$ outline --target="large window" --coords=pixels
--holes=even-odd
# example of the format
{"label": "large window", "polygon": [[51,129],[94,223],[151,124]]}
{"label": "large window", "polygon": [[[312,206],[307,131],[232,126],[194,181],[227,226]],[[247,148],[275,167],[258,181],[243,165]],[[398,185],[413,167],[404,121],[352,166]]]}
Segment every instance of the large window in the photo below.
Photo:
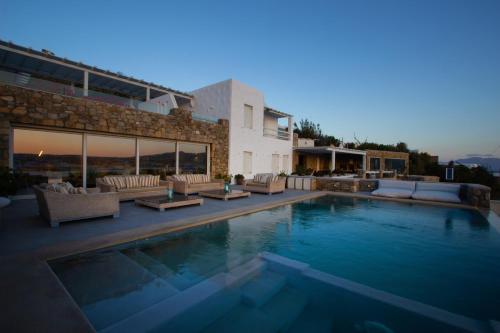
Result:
{"label": "large window", "polygon": [[139,139],[139,154],[140,158],[139,163],[139,174],[151,174],[160,175],[163,180],[166,176],[176,174],[176,146],[175,142],[157,140]]}
{"label": "large window", "polygon": [[13,133],[14,137],[13,152],[13,166],[15,171],[22,174],[23,185],[27,187],[30,185],[51,181],[68,181],[77,186],[81,186],[82,182],[82,135],[80,134],[27,129],[14,129]]}
{"label": "large window", "polygon": [[248,175],[252,174],[252,152],[244,151],[243,154],[243,173],[244,175]]}
{"label": "large window", "polygon": [[91,186],[95,186],[95,179],[107,175],[128,175],[136,173],[136,159],[135,138],[93,135],[87,135],[87,184]]}
{"label": "large window", "polygon": [[380,169],[380,158],[370,158],[370,171],[379,171]]}
{"label": "large window", "polygon": [[[177,172],[187,174],[191,173],[202,174],[208,174],[209,145],[194,143],[178,143],[166,140],[77,133],[32,129],[14,128],[13,133],[13,142],[12,161],[14,169],[19,176],[19,181],[22,191],[30,189],[31,185],[47,182],[55,182],[68,181],[75,186],[83,186],[86,180],[87,187],[95,187],[96,179],[108,175],[129,175],[138,173],[160,175],[162,179]],[[83,170],[86,166],[87,173],[83,176]],[[179,151],[175,151],[178,144]]]}
{"label": "large window", "polygon": [[179,174],[207,174],[207,145],[203,144],[185,143],[179,143]]}
{"label": "large window", "polygon": [[253,127],[253,107],[245,104],[244,107],[244,128],[247,128],[252,129]]}
{"label": "large window", "polygon": [[401,159],[385,159],[385,170],[395,170],[399,173],[403,173],[405,170],[406,169],[405,160]]}

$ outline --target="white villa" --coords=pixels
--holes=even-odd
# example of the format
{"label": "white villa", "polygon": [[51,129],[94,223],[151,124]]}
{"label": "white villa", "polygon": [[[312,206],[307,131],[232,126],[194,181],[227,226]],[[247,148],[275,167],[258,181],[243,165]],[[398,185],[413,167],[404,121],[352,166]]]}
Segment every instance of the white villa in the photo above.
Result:
{"label": "white villa", "polygon": [[233,175],[242,174],[248,179],[257,173],[278,173],[282,171],[288,173],[292,171],[293,135],[293,116],[270,108],[265,105],[263,93],[254,88],[235,80],[232,79],[210,85],[191,92],[195,99],[195,109],[198,114],[220,118],[229,120],[229,173]]}

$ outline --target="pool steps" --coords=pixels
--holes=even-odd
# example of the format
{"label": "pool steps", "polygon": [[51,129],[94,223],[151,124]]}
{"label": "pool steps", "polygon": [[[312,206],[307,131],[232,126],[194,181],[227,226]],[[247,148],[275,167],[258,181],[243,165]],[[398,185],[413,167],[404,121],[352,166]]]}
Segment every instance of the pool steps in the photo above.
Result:
{"label": "pool steps", "polygon": [[333,288],[337,288],[408,311],[432,321],[440,322],[451,327],[474,333],[496,332],[494,323],[488,323],[472,319],[381,291],[310,268],[307,264],[266,252],[243,264],[236,261],[214,270],[209,263],[206,276],[211,276],[182,290],[175,288],[174,283],[169,283],[177,278],[174,272],[158,260],[139,250],[124,251],[123,256],[135,263],[136,274],[153,275],[153,279],[143,285],[140,289],[119,297],[104,300],[82,307],[98,332],[122,332],[126,331],[143,332],[177,331],[188,332],[230,332],[236,330],[240,332],[248,331],[271,332],[282,331],[299,332],[306,327],[308,322],[314,323],[315,331],[332,332],[333,322],[327,317],[316,316],[313,311],[308,311],[308,293],[296,288],[295,279],[307,279]]}

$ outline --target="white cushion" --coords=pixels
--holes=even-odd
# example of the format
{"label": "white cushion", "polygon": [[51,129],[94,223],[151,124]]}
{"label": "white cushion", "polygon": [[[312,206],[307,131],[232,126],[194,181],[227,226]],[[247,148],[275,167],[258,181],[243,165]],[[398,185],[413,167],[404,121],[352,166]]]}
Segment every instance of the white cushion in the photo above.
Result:
{"label": "white cushion", "polygon": [[432,190],[433,191],[426,191],[418,190],[412,194],[412,199],[423,200],[438,201],[456,203],[461,203],[461,201],[458,195],[458,194],[453,193],[449,192]]}
{"label": "white cushion", "polygon": [[412,192],[415,190],[415,182],[411,181],[407,181],[389,180],[379,180],[378,183],[378,189],[384,189],[382,188],[393,189],[399,189],[408,190]]}
{"label": "white cushion", "polygon": [[413,192],[414,191],[410,190],[395,188],[382,188],[380,189],[374,190],[371,194],[371,195],[384,197],[399,198],[411,198]]}
{"label": "white cushion", "polygon": [[419,191],[434,191],[451,193],[457,195],[459,194],[460,190],[460,185],[458,184],[441,183],[427,182],[418,182],[416,186],[416,190]]}

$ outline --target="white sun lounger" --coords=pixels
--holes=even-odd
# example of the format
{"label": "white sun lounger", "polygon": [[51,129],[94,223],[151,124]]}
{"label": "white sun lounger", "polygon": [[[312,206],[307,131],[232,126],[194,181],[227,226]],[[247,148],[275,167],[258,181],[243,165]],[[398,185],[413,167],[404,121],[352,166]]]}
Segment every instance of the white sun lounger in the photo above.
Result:
{"label": "white sun lounger", "polygon": [[460,190],[460,184],[436,183],[418,182],[416,186],[416,190],[411,197],[414,199],[423,200],[438,201],[456,203],[461,203],[461,200],[459,196]]}
{"label": "white sun lounger", "polygon": [[384,180],[378,180],[378,188],[370,193],[375,196],[397,198],[411,198],[413,193],[415,189],[415,182],[411,181]]}

